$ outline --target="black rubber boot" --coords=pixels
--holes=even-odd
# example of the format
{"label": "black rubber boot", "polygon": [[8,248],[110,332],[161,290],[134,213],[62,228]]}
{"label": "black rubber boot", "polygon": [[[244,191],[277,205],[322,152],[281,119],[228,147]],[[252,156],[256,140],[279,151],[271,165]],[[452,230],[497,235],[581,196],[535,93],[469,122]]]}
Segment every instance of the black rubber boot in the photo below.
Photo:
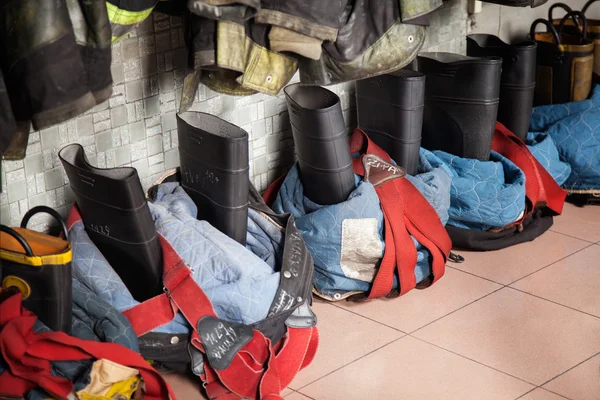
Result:
{"label": "black rubber boot", "polygon": [[88,235],[123,281],[135,299],[141,302],[162,292],[162,251],[157,232],[136,169],[127,167],[104,169],[94,167],[89,164],[82,146],[78,144],[71,144],[60,150],[59,155],[66,172]]}
{"label": "black rubber boot", "polygon": [[530,41],[524,41],[511,46],[496,36],[485,34],[475,34],[467,36],[467,55],[476,57],[497,56],[503,59],[500,89],[500,100],[498,114],[498,120],[522,140],[526,138],[532,111],[535,88],[537,43]]}
{"label": "black rubber boot", "polygon": [[336,204],[345,201],[355,187],[354,180],[354,175],[349,147],[347,132],[343,118],[339,97],[327,89],[317,86],[306,86],[299,84],[291,84],[284,89],[301,177],[304,188],[305,195],[314,202],[323,205]]}
{"label": "black rubber boot", "polygon": [[415,176],[419,165],[419,151],[421,143],[425,89],[425,75],[419,72],[404,69],[393,73],[357,81],[356,88],[358,127],[365,131],[370,138],[379,146],[388,153],[393,160],[410,174]]}
{"label": "black rubber boot", "polygon": [[[21,228],[10,228],[0,225],[0,280],[3,289],[15,286],[23,295],[23,306],[36,315],[46,326],[55,331],[71,332],[72,319],[72,250],[68,240],[68,235],[66,227],[59,214],[54,210],[45,206],[38,206],[27,212],[22,221]],[[25,228],[31,217],[40,212],[49,213],[61,225],[64,238],[55,237]]]}
{"label": "black rubber boot", "polygon": [[426,86],[422,146],[430,150],[441,150],[465,158],[471,158],[488,161],[498,112],[502,58],[496,57],[474,58],[451,53],[440,53],[422,53],[418,56],[417,69],[426,75]]}
{"label": "black rubber boot", "polygon": [[182,185],[198,208],[198,220],[205,220],[225,234],[242,244],[246,243],[248,208],[249,165],[248,142],[248,135],[246,131],[214,115],[197,112],[185,112],[177,115],[177,119]]}

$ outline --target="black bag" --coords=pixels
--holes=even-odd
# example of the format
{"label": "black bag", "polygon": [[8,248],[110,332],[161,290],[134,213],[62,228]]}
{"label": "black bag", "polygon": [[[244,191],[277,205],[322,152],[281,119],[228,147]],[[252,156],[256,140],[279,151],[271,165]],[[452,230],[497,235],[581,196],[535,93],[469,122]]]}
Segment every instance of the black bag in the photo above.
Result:
{"label": "black bag", "polygon": [[[592,85],[592,78],[594,62],[594,43],[587,36],[587,22],[582,12],[569,12],[560,22],[558,30],[546,19],[536,19],[531,26],[530,37],[538,43],[536,87],[534,102],[535,106],[582,101],[588,98]],[[579,16],[583,25],[583,32],[576,35],[572,35],[561,33],[568,18]],[[538,24],[543,24],[547,26],[548,32],[538,33],[536,29]]]}
{"label": "black bag", "polygon": [[[37,206],[28,211],[23,218],[20,228],[11,228],[0,224],[0,275],[2,288],[17,287],[22,294],[23,306],[35,314],[49,329],[70,333],[72,320],[72,250],[69,242],[67,229],[59,214],[54,210],[45,206]],[[56,237],[25,228],[31,217],[41,212],[48,213],[60,224],[64,238]]]}
{"label": "black bag", "polygon": [[446,225],[446,229],[452,241],[454,249],[461,249],[479,251],[488,251],[501,249],[521,243],[531,241],[545,233],[553,224],[553,216],[544,214],[543,210],[537,208],[529,217],[525,219],[521,225],[511,227],[505,230],[493,232],[489,231],[472,230]]}

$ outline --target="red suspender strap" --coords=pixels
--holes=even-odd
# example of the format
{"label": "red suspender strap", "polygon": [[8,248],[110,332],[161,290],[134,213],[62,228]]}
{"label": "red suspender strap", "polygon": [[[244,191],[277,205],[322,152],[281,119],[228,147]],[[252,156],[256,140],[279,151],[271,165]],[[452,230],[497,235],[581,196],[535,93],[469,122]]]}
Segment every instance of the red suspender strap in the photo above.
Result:
{"label": "red suspender strap", "polygon": [[271,185],[269,185],[263,195],[263,199],[265,202],[269,207],[273,204],[280,189],[285,179],[286,175],[283,175],[275,180]]}
{"label": "red suspender strap", "polygon": [[156,400],[174,398],[169,387],[155,370],[137,353],[123,346],[113,343],[105,343],[79,339],[60,332],[35,333],[32,329],[37,317],[30,312],[21,308],[21,293],[8,298],[0,304],[1,315],[0,348],[4,361],[8,364],[10,372],[6,372],[0,375],[0,392],[4,395],[21,396],[25,394],[22,390],[38,386],[59,398],[66,398],[73,390],[73,384],[65,378],[52,376],[50,368],[50,361],[66,361],[90,359],[107,359],[119,364],[137,369],[144,380],[146,389],[145,398]]}
{"label": "red suspender strap", "polygon": [[524,142],[517,137],[501,123],[497,123],[492,145],[492,149],[506,157],[518,166],[524,173],[526,177],[526,195],[531,203],[526,211],[526,216],[530,215],[533,211],[533,207],[547,207],[558,215],[561,215],[567,192],[561,188],[546,170],[535,158],[531,153]]}
{"label": "red suspender strap", "polygon": [[[392,289],[395,269],[397,268],[400,282],[400,294],[404,294],[416,286],[414,271],[417,261],[417,254],[415,246],[409,234],[426,247],[432,254],[432,266],[433,282],[437,281],[444,273],[446,261],[452,245],[447,233],[440,221],[436,212],[422,195],[408,180],[400,178],[386,182],[376,187],[384,215],[385,238],[386,250],[378,272],[373,283],[369,298],[374,298],[388,295]],[[350,140],[350,149],[351,153],[372,154],[377,155],[386,161],[391,162],[389,155],[370,140],[363,131],[356,129]],[[360,158],[354,158],[353,163],[355,174],[364,175],[364,168]]]}
{"label": "red suspender strap", "polygon": [[[283,384],[280,389],[286,388],[303,365],[305,359],[314,357],[317,342],[311,339],[317,328],[288,329],[286,343],[277,355],[272,354],[271,342],[255,329],[253,339],[240,350],[227,369],[216,371],[205,365],[206,373],[207,392],[211,398],[222,400],[235,399],[242,397],[255,398],[260,394],[261,382],[266,382],[265,388],[279,393],[276,388],[279,384]],[[164,263],[163,278],[166,294],[148,300],[129,310],[124,313],[133,325],[136,332],[140,334],[150,331],[173,320],[177,311],[181,312],[193,328],[192,344],[201,351],[204,351],[197,329],[197,322],[204,316],[216,316],[210,301],[204,292],[192,278],[189,269],[164,237],[159,236],[163,252]]]}

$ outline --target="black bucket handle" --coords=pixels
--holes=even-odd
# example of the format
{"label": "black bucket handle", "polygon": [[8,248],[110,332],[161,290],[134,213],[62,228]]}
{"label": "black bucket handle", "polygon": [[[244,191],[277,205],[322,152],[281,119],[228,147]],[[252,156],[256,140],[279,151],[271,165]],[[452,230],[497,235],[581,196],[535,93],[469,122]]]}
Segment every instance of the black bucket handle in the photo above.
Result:
{"label": "black bucket handle", "polygon": [[46,213],[52,216],[60,225],[64,237],[68,242],[68,231],[66,226],[62,218],[59,213],[55,210],[49,207],[45,206],[36,206],[28,211],[24,216],[21,222],[21,228],[26,228],[29,221],[35,214],[42,213]]}
{"label": "black bucket handle", "polygon": [[29,257],[33,257],[34,255],[32,249],[25,239],[16,231],[15,230],[4,225],[0,225],[0,231],[8,234],[17,240],[21,246],[22,246],[25,251],[25,254]]}
{"label": "black bucket handle", "polygon": [[530,28],[530,35],[531,39],[535,41],[535,37],[536,29],[538,24],[544,24],[548,28],[548,32],[552,33],[553,36],[557,45],[561,44],[559,35],[552,23],[546,19],[540,18],[541,19],[536,19],[532,24]]}
{"label": "black bucket handle", "polygon": [[555,8],[559,8],[563,9],[567,13],[572,12],[573,10],[570,6],[564,3],[556,3],[552,5],[551,5],[548,11],[548,19],[551,23],[553,20],[553,12]]}
{"label": "black bucket handle", "polygon": [[584,14],[586,14],[587,10],[594,2],[599,1],[597,0],[589,0],[584,6],[581,11]]}
{"label": "black bucket handle", "polygon": [[563,33],[562,32],[565,22],[570,18],[572,18],[575,24],[579,27],[578,20],[579,19],[575,17],[579,17],[583,23],[583,28],[581,31],[582,36],[584,40],[587,40],[587,19],[582,11],[571,11],[564,16],[561,20],[559,26],[559,32]]}

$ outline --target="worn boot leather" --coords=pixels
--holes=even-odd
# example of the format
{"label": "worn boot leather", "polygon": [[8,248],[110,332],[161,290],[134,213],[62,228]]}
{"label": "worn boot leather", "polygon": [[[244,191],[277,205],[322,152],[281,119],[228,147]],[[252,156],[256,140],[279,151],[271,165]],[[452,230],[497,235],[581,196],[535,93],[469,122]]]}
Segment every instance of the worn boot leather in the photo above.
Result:
{"label": "worn boot leather", "polygon": [[89,164],[82,146],[78,144],[71,144],[60,150],[59,157],[65,169],[88,235],[123,281],[136,300],[143,301],[162,292],[162,253],[157,232],[136,170],[129,167],[104,169],[95,168]]}
{"label": "worn boot leather", "polygon": [[177,114],[177,119],[182,185],[198,208],[198,219],[207,221],[220,231],[242,244],[246,243],[248,211],[249,159],[248,148],[248,135],[246,131],[214,115],[197,112],[186,112]]}
{"label": "worn boot leather", "polygon": [[491,3],[507,6],[516,7],[526,7],[530,6],[533,8],[546,4],[548,0],[482,0],[480,1]]}
{"label": "worn boot leather", "polygon": [[439,53],[420,53],[416,65],[418,70],[426,75],[425,106],[423,122],[422,147],[431,150],[441,150],[465,158],[471,158],[488,161],[498,112],[502,59],[498,57],[475,58],[452,53]]}
{"label": "worn boot leather", "polygon": [[425,89],[425,75],[419,72],[404,69],[393,73],[358,81],[356,83],[356,88],[358,127],[367,133],[370,139],[387,152],[394,161],[412,175],[416,174],[419,164],[419,153],[421,142]]}
{"label": "worn boot leather", "polygon": [[[21,228],[9,228],[0,224],[0,279],[2,288],[17,287],[23,296],[23,306],[34,313],[46,326],[55,331],[70,332],[72,319],[72,251],[68,239],[67,231],[63,221],[56,211],[44,206],[40,206],[32,209],[25,215],[21,224]],[[63,238],[53,236],[27,229],[26,225],[30,218],[40,212],[49,213],[58,221],[62,228]]]}
{"label": "worn boot leather", "polygon": [[47,1],[43,0],[11,0],[0,3],[0,62],[15,118],[18,122],[31,120],[36,131],[65,121],[88,110],[96,104],[95,98],[89,89],[87,76],[75,38],[67,7],[66,0]]}
{"label": "worn boot leather", "polygon": [[[587,22],[582,12],[574,11],[567,14],[561,21],[558,31],[548,20],[538,19],[531,24],[530,37],[538,43],[537,56],[537,67],[536,86],[534,102],[534,106],[582,101],[588,98],[592,83],[594,60],[594,43],[587,38]],[[578,15],[584,28],[578,35],[560,34],[567,20]],[[539,23],[547,26],[548,32],[535,32]]]}
{"label": "worn boot leather", "polygon": [[347,132],[343,118],[339,97],[332,92],[322,87],[293,84],[284,88],[300,173],[305,195],[315,203],[323,205],[336,204],[345,201],[355,187],[354,175],[349,147]]}
{"label": "worn boot leather", "polygon": [[500,88],[500,99],[498,115],[498,120],[522,140],[527,136],[532,109],[535,89],[537,43],[530,41],[525,41],[512,45],[506,43],[496,36],[485,34],[476,34],[467,36],[467,55],[476,57],[495,56],[503,58]]}

